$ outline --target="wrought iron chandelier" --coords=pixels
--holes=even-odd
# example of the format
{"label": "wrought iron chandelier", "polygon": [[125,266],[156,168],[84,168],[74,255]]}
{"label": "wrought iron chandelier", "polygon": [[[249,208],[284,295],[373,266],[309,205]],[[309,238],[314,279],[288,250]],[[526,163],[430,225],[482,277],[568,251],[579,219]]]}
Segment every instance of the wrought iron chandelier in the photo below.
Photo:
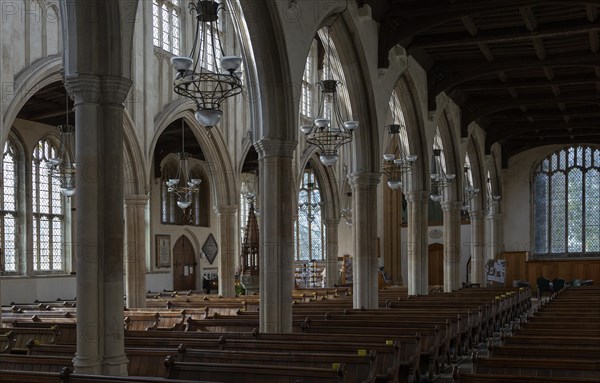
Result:
{"label": "wrought iron chandelier", "polygon": [[491,179],[489,176],[487,179],[487,205],[488,213],[493,213],[495,206],[499,205],[498,204],[501,199],[501,195],[494,195],[492,189],[492,184]]}
{"label": "wrought iron chandelier", "polygon": [[319,148],[320,152],[320,161],[326,166],[331,166],[335,164],[339,157],[338,150],[342,145],[352,142],[353,131],[358,128],[360,122],[356,121],[345,120],[342,116],[342,112],[337,88],[341,83],[337,80],[333,78],[331,59],[332,53],[332,45],[330,31],[332,26],[328,26],[327,31],[326,51],[327,64],[325,80],[316,83],[320,88],[318,117],[314,121],[313,125],[304,125],[300,127],[301,131],[305,136],[306,142]]}
{"label": "wrought iron chandelier", "polygon": [[299,191],[298,209],[300,213],[304,214],[309,222],[313,222],[320,211],[323,204],[323,200],[321,202],[320,191],[316,183],[312,181],[304,182],[302,186]]}
{"label": "wrought iron chandelier", "polygon": [[184,142],[185,144],[184,131],[184,120],[182,119],[181,127],[182,143],[182,147],[181,152],[177,153],[178,159],[178,167],[176,176],[167,180],[166,184],[168,187],[168,192],[175,194],[178,198],[177,205],[183,210],[184,210],[190,207],[192,203],[192,195],[199,192],[199,186],[203,180],[200,179],[190,178],[189,169],[189,162],[190,154],[185,152]]}
{"label": "wrought iron chandelier", "polygon": [[476,197],[479,193],[479,189],[475,188],[472,184],[470,174],[470,170],[469,166],[464,166],[464,179],[465,185],[463,199],[463,205],[461,209],[466,212],[469,210],[470,205],[470,201]]}
{"label": "wrought iron chandelier", "polygon": [[394,190],[402,187],[403,185],[402,179],[403,175],[409,172],[416,161],[418,157],[415,155],[406,154],[400,137],[402,125],[398,124],[392,124],[387,127],[388,132],[390,135],[390,140],[397,140],[397,145],[399,152],[397,156],[392,153],[383,155],[382,173],[386,175],[388,178],[387,184],[389,188]]}
{"label": "wrought iron chandelier", "polygon": [[348,225],[352,225],[353,221],[352,220],[352,208],[351,206],[352,192],[347,192],[346,195],[347,196],[346,201],[346,207],[341,210],[340,216],[344,219],[346,224]]}
{"label": "wrought iron chandelier", "polygon": [[[190,13],[196,13],[196,22],[194,39],[190,56],[177,56],[172,58],[171,62],[177,73],[174,83],[174,92],[195,102],[197,109],[195,116],[199,123],[206,127],[216,126],[221,121],[222,115],[221,105],[223,101],[240,93],[243,88],[240,69],[242,62],[242,56],[226,56],[224,52],[216,25],[219,19],[218,12],[224,10],[224,5],[220,4],[213,0],[200,0],[189,4]],[[214,71],[208,70],[209,66],[207,60],[212,57],[215,62]],[[220,56],[221,73],[217,67],[216,61]]]}
{"label": "wrought iron chandelier", "polygon": [[76,165],[71,159],[75,157],[73,152],[75,136],[75,126],[69,124],[69,97],[67,92],[66,97],[66,124],[57,126],[60,133],[60,145],[56,157],[49,159],[46,165],[52,177],[58,180],[60,184],[60,191],[64,196],[69,197],[73,196],[76,191],[75,185]]}
{"label": "wrought iron chandelier", "polygon": [[446,174],[444,167],[442,163],[441,154],[441,149],[433,149],[431,173],[430,178],[431,176],[432,193],[430,197],[434,202],[441,202],[442,198],[442,193],[443,189],[447,187],[456,178],[456,174]]}

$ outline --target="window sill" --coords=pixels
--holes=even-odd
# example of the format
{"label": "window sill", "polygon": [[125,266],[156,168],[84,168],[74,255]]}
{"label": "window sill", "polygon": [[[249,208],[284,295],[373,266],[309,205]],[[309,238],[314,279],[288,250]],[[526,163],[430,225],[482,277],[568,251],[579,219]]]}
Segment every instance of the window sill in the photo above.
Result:
{"label": "window sill", "polygon": [[56,273],[54,274],[35,274],[31,275],[17,274],[2,274],[1,278],[5,280],[10,279],[39,279],[52,278],[56,278],[75,277],[74,273],[67,274],[69,273]]}

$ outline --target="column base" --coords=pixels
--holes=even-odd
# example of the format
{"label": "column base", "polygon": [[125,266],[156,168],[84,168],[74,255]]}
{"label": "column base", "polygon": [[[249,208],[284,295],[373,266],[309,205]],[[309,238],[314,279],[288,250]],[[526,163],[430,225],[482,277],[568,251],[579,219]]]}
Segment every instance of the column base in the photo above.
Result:
{"label": "column base", "polygon": [[78,374],[87,374],[96,375],[101,374],[102,370],[101,365],[99,359],[95,358],[81,358],[76,355],[73,359],[74,372]]}
{"label": "column base", "polygon": [[128,376],[128,366],[129,362],[127,358],[123,355],[124,356],[112,357],[108,357],[104,358],[102,365],[102,374],[106,375],[115,376]]}

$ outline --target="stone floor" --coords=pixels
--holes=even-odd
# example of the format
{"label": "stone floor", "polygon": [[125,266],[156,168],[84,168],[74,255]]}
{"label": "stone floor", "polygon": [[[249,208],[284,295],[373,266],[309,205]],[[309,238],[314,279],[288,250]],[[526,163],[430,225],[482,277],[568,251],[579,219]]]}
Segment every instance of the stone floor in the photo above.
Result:
{"label": "stone floor", "polygon": [[[452,370],[454,366],[458,366],[462,372],[471,372],[472,364],[471,359],[471,355],[464,355],[454,364],[450,367],[446,368],[440,375],[434,378],[433,382],[438,383],[453,383],[452,374]],[[498,332],[495,332],[493,337],[494,345],[500,345],[500,338],[503,331],[506,335],[510,335],[512,331],[512,324],[508,324]],[[479,345],[477,351],[479,357],[488,357],[487,343],[483,343]],[[532,308],[535,309],[538,305],[538,298],[532,298]],[[428,379],[422,379],[421,383],[427,383],[432,382]]]}

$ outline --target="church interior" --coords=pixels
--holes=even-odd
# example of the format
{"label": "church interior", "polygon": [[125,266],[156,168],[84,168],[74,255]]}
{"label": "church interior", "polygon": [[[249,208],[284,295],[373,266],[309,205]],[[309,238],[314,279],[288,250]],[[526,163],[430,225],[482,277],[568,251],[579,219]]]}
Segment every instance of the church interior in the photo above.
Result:
{"label": "church interior", "polygon": [[1,160],[0,185],[0,382],[293,382],[586,383],[600,380],[600,93],[600,2],[596,0],[55,0],[1,0],[0,7]]}

